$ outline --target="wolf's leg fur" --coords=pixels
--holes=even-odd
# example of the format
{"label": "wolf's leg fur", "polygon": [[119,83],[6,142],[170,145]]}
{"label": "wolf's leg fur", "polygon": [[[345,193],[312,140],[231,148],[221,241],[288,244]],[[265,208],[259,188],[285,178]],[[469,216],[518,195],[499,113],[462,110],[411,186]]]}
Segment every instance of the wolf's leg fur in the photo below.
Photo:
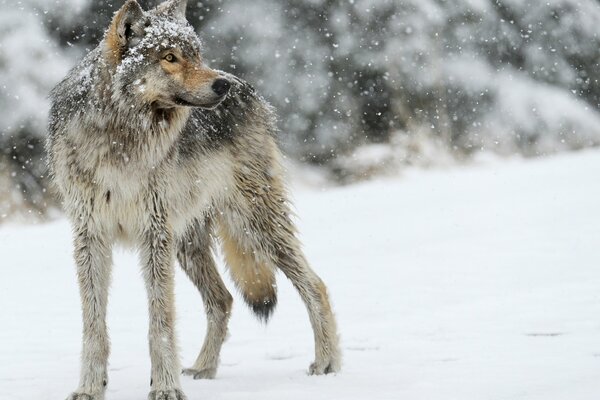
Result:
{"label": "wolf's leg fur", "polygon": [[167,214],[163,204],[156,194],[150,194],[148,201],[147,210],[149,217],[142,239],[141,254],[143,269],[143,274],[148,295],[149,317],[149,341],[151,364],[151,390],[148,400],[181,400],[186,398],[181,390],[179,381],[180,367],[177,351],[174,325],[175,321],[174,292],[174,242],[173,235],[167,220]]}
{"label": "wolf's leg fur", "polygon": [[[341,364],[341,355],[339,349],[336,322],[330,305],[326,287],[322,281],[309,266],[303,254],[292,223],[283,185],[277,173],[247,176],[241,173],[236,177],[238,190],[224,207],[220,221],[221,235],[232,239],[246,255],[253,257],[257,264],[266,264],[279,267],[295,286],[306,306],[314,333],[315,345],[315,361],[310,365],[309,374],[320,374],[339,371]],[[264,167],[272,172],[277,169]]]}
{"label": "wolf's leg fur", "polygon": [[300,294],[306,306],[313,329],[315,341],[315,361],[309,366],[309,373],[318,375],[340,371],[341,365],[341,356],[339,347],[336,322],[332,312],[326,286],[320,278],[309,266],[299,247],[299,243],[291,243],[287,250],[284,246],[278,253],[278,266],[291,281]]}
{"label": "wolf's leg fur", "polygon": [[88,226],[82,224],[74,227],[74,251],[82,306],[83,328],[83,344],[81,356],[81,371],[79,389],[69,396],[69,400],[100,400],[104,398],[104,394],[107,383],[107,364],[110,348],[106,324],[106,315],[108,291],[112,264],[110,247],[102,234],[91,232]]}
{"label": "wolf's leg fur", "polygon": [[184,374],[193,376],[194,379],[214,379],[218,365],[220,351],[227,334],[227,325],[229,320],[233,299],[223,282],[219,274],[213,259],[212,252],[211,223],[208,217],[203,222],[195,221],[188,229],[183,237],[179,239],[177,257],[182,268],[201,294],[206,312],[207,322],[207,330],[202,348],[193,366],[183,370]]}

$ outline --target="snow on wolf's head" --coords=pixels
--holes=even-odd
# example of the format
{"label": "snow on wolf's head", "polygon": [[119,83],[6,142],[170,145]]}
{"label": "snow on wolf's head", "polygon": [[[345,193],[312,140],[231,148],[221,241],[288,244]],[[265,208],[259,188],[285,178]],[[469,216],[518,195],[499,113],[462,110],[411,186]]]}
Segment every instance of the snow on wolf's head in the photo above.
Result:
{"label": "snow on wolf's head", "polygon": [[231,84],[215,71],[204,65],[201,55],[201,43],[195,31],[185,18],[186,0],[169,0],[148,11],[144,11],[135,0],[128,0],[115,14],[103,40],[105,60],[114,71],[113,79],[119,92],[115,95],[126,94],[130,100],[147,104],[158,109],[171,109],[181,107],[196,107],[211,108],[217,106],[225,97]]}

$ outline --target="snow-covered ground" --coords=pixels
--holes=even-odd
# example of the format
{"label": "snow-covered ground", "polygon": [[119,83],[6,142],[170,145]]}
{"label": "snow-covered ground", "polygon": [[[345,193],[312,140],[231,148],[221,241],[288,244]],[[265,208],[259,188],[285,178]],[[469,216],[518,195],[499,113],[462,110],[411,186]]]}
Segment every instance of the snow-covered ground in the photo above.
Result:
{"label": "snow-covered ground", "polygon": [[[530,161],[513,161],[456,168],[449,171],[412,171],[404,177],[321,191],[303,188],[293,191],[307,256],[329,287],[339,322],[344,359],[344,370],[335,376],[309,377],[305,372],[312,359],[312,335],[304,306],[285,278],[280,274],[279,306],[269,326],[255,321],[237,296],[228,339],[224,346],[217,380],[199,382],[182,376],[182,384],[189,399],[324,399],[407,399],[596,399],[600,394],[600,152],[595,150]],[[1,277],[0,288],[0,400],[62,399],[77,385],[80,342],[80,313],[68,224],[63,220],[39,226],[4,225],[0,230]],[[144,399],[149,389],[149,361],[146,336],[147,322],[145,295],[135,255],[121,252],[116,255],[109,318],[112,346],[108,399]],[[177,277],[178,334],[184,367],[192,363],[200,347],[205,325],[201,299],[192,286],[179,271]]]}

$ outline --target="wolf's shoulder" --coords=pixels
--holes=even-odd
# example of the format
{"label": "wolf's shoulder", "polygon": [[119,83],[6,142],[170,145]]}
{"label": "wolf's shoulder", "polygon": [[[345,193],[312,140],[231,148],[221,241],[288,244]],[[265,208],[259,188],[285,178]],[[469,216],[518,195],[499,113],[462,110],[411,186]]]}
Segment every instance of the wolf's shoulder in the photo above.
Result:
{"label": "wolf's shoulder", "polygon": [[52,104],[50,114],[50,118],[63,117],[83,109],[88,103],[90,94],[98,79],[98,67],[102,60],[100,52],[97,48],[90,52],[75,66],[66,75],[51,91],[49,96]]}
{"label": "wolf's shoulder", "polygon": [[231,87],[227,96],[219,106],[209,110],[197,108],[192,112],[183,132],[180,149],[185,152],[187,147],[192,148],[200,145],[204,148],[214,148],[233,142],[251,126],[254,132],[272,136],[276,136],[276,121],[273,107],[258,93],[253,86],[244,80],[232,74],[219,71],[220,75],[231,83]]}

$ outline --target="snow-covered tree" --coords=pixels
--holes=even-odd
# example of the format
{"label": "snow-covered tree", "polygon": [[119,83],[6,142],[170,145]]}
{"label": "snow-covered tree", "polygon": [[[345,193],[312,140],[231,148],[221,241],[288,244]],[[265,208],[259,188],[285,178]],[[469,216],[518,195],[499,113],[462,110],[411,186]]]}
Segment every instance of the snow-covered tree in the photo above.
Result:
{"label": "snow-covered tree", "polygon": [[[463,157],[480,150],[511,154],[537,155],[600,144],[600,2],[595,0],[227,0],[189,0],[187,17],[204,38],[206,62],[249,80],[278,110],[282,146],[295,159],[321,165],[341,176],[370,151],[361,148],[378,147],[377,154],[389,153],[397,163],[411,162],[420,157],[434,163],[439,157]],[[43,148],[48,91],[79,57],[97,45],[114,12],[121,6],[122,1],[60,0],[0,0],[0,173],[5,201],[0,198],[0,214],[7,214],[9,206],[25,199],[30,206],[44,207]],[[145,9],[155,6],[161,0],[138,0]]]}
{"label": "snow-covered tree", "polygon": [[[47,182],[45,178],[44,145],[47,115],[49,104],[47,97],[49,91],[64,75],[72,62],[69,48],[60,48],[49,33],[47,28],[54,21],[68,22],[83,4],[77,0],[64,1],[60,4],[34,0],[16,2],[3,0],[1,4],[0,21],[0,185],[0,218],[19,209],[25,204],[30,212],[39,212],[45,209],[48,198],[46,191]],[[66,11],[60,6],[67,6]]]}

